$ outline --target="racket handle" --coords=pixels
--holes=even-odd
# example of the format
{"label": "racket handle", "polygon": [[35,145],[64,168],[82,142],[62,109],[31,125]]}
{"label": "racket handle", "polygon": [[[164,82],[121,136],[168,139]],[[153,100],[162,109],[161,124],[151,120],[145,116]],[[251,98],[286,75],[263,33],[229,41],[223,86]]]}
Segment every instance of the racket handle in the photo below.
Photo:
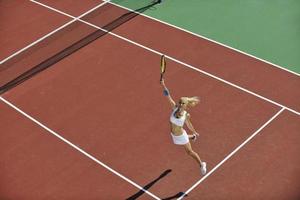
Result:
{"label": "racket handle", "polygon": [[163,78],[163,74],[161,72],[160,79],[160,83],[161,83]]}

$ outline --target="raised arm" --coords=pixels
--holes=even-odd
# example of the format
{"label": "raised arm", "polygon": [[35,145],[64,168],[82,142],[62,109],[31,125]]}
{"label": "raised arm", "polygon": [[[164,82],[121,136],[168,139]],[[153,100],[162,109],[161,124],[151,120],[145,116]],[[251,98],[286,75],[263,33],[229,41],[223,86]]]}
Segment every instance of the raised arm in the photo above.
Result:
{"label": "raised arm", "polygon": [[166,86],[164,82],[164,79],[162,79],[161,84],[163,88],[163,93],[168,99],[173,109],[175,107],[176,105],[176,104],[174,100],[172,98],[169,91]]}

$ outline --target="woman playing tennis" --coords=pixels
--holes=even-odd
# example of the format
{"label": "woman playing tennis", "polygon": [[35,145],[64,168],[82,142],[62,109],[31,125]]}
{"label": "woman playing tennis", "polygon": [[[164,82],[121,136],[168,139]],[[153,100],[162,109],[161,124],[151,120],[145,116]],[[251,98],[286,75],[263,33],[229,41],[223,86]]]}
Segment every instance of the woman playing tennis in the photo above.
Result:
{"label": "woman playing tennis", "polygon": [[[206,172],[206,163],[202,161],[201,160],[198,154],[194,151],[193,150],[191,146],[190,139],[194,141],[196,140],[196,139],[199,135],[194,128],[192,124],[190,119],[190,115],[187,111],[188,108],[194,106],[199,103],[199,98],[197,97],[181,97],[177,105],[174,100],[172,98],[165,84],[163,79],[161,79],[161,84],[163,87],[163,92],[166,97],[167,97],[171,105],[172,109],[171,115],[170,118],[171,134],[174,144],[178,145],[182,145],[187,153],[189,155],[194,159],[195,159],[200,166],[200,169],[203,176]],[[183,128],[184,124],[186,124],[189,129],[192,133],[191,135],[188,135],[186,131]]]}

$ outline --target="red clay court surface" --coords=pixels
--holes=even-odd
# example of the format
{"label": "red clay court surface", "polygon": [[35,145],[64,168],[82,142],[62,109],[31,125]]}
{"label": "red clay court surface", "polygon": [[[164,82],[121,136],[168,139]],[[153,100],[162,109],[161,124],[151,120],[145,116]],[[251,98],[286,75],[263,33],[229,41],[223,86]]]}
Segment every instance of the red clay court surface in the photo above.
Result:
{"label": "red clay court surface", "polygon": [[[51,67],[1,95],[0,110],[1,133],[0,138],[1,166],[0,199],[174,199],[178,199],[184,192],[188,195],[182,199],[200,200],[243,199],[286,200],[300,200],[300,93],[298,89],[300,85],[300,78],[296,75],[152,19],[142,16],[137,16],[55,64]],[[30,1],[0,1],[2,21],[0,58],[2,60],[55,29],[72,20],[68,17]],[[196,163],[186,155],[183,149],[173,144],[170,137],[168,119],[170,111],[168,103],[163,95],[159,83],[159,61],[161,53],[166,54],[168,67],[165,79],[173,97],[199,95],[202,102],[190,111],[194,125],[201,136],[192,146],[208,164],[208,174],[203,177]],[[129,11],[108,3],[81,19],[100,27],[112,19]],[[39,1],[45,4],[76,17],[99,5],[103,1],[86,1],[86,7],[66,1]],[[11,71],[5,67],[0,73],[3,81]],[[97,28],[77,21],[88,32]],[[48,52],[47,48],[41,48],[39,52]],[[19,66],[24,60],[14,61]],[[27,18],[20,16],[23,12],[27,14]],[[112,13],[105,16],[106,10]]]}

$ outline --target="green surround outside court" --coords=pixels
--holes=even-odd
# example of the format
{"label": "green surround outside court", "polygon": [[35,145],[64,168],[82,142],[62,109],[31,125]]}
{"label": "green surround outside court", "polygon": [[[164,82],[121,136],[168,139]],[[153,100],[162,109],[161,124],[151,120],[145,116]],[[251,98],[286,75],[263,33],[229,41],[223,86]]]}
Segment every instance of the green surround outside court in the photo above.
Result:
{"label": "green surround outside court", "polygon": [[[157,5],[143,13],[145,14],[195,33],[216,41],[247,53],[275,64],[300,74],[300,0],[163,0],[163,3]],[[135,9],[142,5],[148,0],[115,0],[116,3]]]}

